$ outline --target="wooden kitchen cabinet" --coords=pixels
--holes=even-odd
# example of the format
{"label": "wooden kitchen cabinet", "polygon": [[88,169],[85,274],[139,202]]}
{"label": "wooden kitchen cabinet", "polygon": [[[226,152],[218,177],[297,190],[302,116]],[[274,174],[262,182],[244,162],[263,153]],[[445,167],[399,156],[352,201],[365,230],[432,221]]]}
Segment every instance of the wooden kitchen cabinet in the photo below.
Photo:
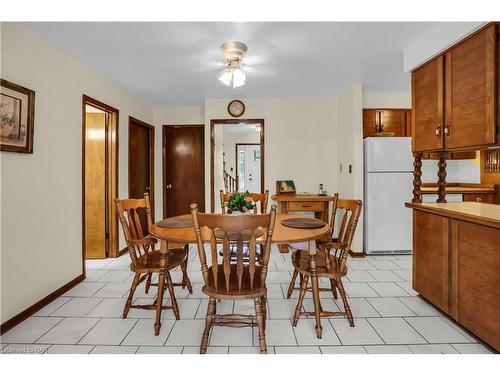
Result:
{"label": "wooden kitchen cabinet", "polygon": [[414,210],[413,215],[414,230],[413,231],[413,289],[420,293],[428,300],[442,310],[447,313],[449,312],[449,297],[448,282],[449,244],[448,240],[449,232],[449,224],[447,219],[441,216],[424,213]]}
{"label": "wooden kitchen cabinet", "polygon": [[498,317],[500,309],[500,237],[500,210],[496,205],[472,202],[446,204],[426,203],[407,203],[406,206],[413,209],[413,289],[460,324],[498,351],[500,350],[500,321]]}
{"label": "wooden kitchen cabinet", "polygon": [[410,116],[406,115],[412,110],[406,109],[363,109],[363,138],[374,136],[380,133],[394,133],[395,137],[411,136],[411,133],[407,133],[407,129],[411,129],[411,125],[406,122],[410,120]]}
{"label": "wooden kitchen cabinet", "polygon": [[483,147],[496,143],[498,130],[495,121],[498,97],[495,92],[499,87],[499,80],[494,77],[500,63],[498,48],[499,42],[497,37],[498,25],[492,24],[460,42],[441,55],[412,72],[412,95],[413,151],[418,152],[462,149],[477,147]]}
{"label": "wooden kitchen cabinet", "polygon": [[496,26],[493,25],[467,39],[446,53],[445,58],[446,65],[445,70],[445,146],[450,149],[485,145],[495,143],[496,139],[495,109],[495,62]]}
{"label": "wooden kitchen cabinet", "polygon": [[444,83],[443,77],[444,71],[444,57],[440,56],[432,60],[412,73],[412,144],[414,152],[438,150],[443,149],[443,135],[442,131],[443,115],[443,105]]}

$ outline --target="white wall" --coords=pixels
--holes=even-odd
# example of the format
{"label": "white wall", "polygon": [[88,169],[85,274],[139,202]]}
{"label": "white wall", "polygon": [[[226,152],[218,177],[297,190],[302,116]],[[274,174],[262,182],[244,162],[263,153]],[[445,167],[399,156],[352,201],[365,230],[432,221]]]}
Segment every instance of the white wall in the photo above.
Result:
{"label": "white wall", "polygon": [[[316,192],[320,182],[331,193],[337,191],[337,174],[336,170],[337,160],[337,102],[336,98],[306,99],[245,99],[246,112],[241,119],[264,119],[265,143],[265,188],[275,194],[275,181],[289,179],[294,180],[297,191],[305,191]],[[227,106],[229,100],[221,99],[207,99],[205,103],[206,187],[206,206],[208,211],[210,204],[210,119],[228,119]]]}
{"label": "white wall", "polygon": [[35,107],[34,150],[32,155],[1,152],[1,323],[6,321],[81,274],[82,266],[81,166],[82,162],[82,94],[88,95],[120,110],[119,123],[119,196],[124,197],[128,194],[127,171],[127,150],[128,116],[131,115],[147,122],[153,122],[153,108],[106,79],[18,23],[1,23],[1,74],[2,78],[36,91]]}
{"label": "white wall", "polygon": [[[447,171],[446,181],[450,183],[480,183],[480,160],[477,154],[476,159],[454,160],[447,160],[447,164],[446,173]],[[438,160],[422,160],[422,182],[437,183],[438,179],[437,172],[438,174]]]}
{"label": "white wall", "polygon": [[204,124],[204,107],[154,107],[154,125],[156,126],[155,137],[155,219],[158,220],[163,218],[163,196],[162,191],[163,187],[162,172],[162,125],[187,125]]}
{"label": "white wall", "polygon": [[412,108],[411,97],[411,92],[392,92],[388,93],[384,92],[380,93],[372,92],[363,92],[363,108]]}
{"label": "white wall", "polygon": [[[337,191],[341,198],[350,199],[363,199],[363,156],[362,113],[363,101],[362,88],[360,84],[356,84],[346,89],[342,95],[338,97],[338,164],[336,168],[338,172],[338,187]],[[363,252],[363,218],[361,214],[358,224],[355,237],[351,248],[353,252]],[[349,172],[349,165],[352,165],[352,173]],[[340,171],[340,165],[342,165],[342,171]]]}

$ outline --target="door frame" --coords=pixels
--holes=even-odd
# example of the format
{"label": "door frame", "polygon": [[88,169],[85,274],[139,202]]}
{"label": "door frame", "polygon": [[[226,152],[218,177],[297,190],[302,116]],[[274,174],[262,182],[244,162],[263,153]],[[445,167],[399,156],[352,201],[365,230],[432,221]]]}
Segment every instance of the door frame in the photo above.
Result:
{"label": "door frame", "polygon": [[[85,152],[86,140],[86,106],[87,104],[93,107],[97,108],[114,115],[115,121],[114,129],[110,130],[114,132],[114,141],[115,145],[113,154],[115,171],[114,176],[108,176],[108,182],[110,177],[111,177],[114,183],[114,188],[112,191],[112,196],[107,199],[113,202],[118,196],[119,170],[119,110],[93,98],[84,94],[82,96],[82,164],[81,168],[82,178],[82,271],[84,278],[86,274],[85,269],[85,258],[86,242],[85,237],[86,233],[85,228],[85,219],[86,215],[85,208],[86,197],[85,186],[85,168],[86,156]],[[108,257],[117,257],[120,255],[118,239],[118,220],[114,220],[113,226],[115,235],[111,237],[109,243],[110,245]],[[116,217],[113,213],[117,212],[111,209],[112,213],[111,217]],[[108,165],[106,165],[106,171],[109,173]]]}
{"label": "door frame", "polygon": [[250,124],[259,124],[261,128],[260,134],[261,162],[261,193],[264,193],[264,180],[265,172],[264,165],[265,155],[264,151],[265,147],[264,138],[265,128],[264,119],[211,119],[210,122],[210,189],[211,213],[215,212],[215,203],[214,180],[215,164],[214,160],[215,154],[215,125],[220,124],[227,125]]}
{"label": "door frame", "polygon": [[[155,172],[154,166],[155,154],[155,127],[132,116],[129,116],[128,127],[129,132],[128,135],[130,138],[130,130],[133,125],[138,126],[144,128],[148,130],[150,135],[149,140],[149,148],[150,154],[149,163],[150,175],[149,182],[150,190],[149,192],[151,204],[151,214],[153,222],[155,217],[155,180],[154,176]],[[128,144],[128,193],[130,199],[131,173],[131,154],[130,141]]]}
{"label": "door frame", "polygon": [[[167,207],[166,190],[166,184],[167,186],[166,177],[166,142],[165,142],[167,135],[166,129],[193,128],[203,128],[203,144],[205,144],[205,124],[187,124],[185,125],[162,125],[162,184],[163,218],[167,217],[166,216]],[[202,159],[203,163],[203,184],[202,188],[205,196],[205,152]]]}
{"label": "door frame", "polygon": [[[236,189],[239,189],[238,162],[238,146],[259,145],[261,144],[259,143],[236,143],[235,146],[235,164],[236,174],[235,172],[236,180]],[[261,172],[260,170],[260,174],[263,174]],[[262,175],[260,176],[262,179]]]}

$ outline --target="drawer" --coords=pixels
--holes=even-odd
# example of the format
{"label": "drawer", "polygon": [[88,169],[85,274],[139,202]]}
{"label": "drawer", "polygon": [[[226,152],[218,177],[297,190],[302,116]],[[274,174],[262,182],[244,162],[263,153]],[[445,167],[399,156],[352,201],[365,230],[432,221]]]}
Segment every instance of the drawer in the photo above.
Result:
{"label": "drawer", "polygon": [[288,211],[311,211],[318,212],[323,211],[323,202],[289,202],[288,205]]}
{"label": "drawer", "polygon": [[463,201],[465,202],[469,202],[474,201],[486,203],[494,203],[494,195],[492,194],[476,194],[466,193],[468,194],[463,194]]}

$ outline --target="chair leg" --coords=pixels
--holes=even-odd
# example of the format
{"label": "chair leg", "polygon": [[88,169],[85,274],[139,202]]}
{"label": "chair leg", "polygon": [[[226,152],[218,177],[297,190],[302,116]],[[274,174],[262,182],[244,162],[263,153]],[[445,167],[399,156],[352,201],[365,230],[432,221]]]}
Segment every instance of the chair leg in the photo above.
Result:
{"label": "chair leg", "polygon": [[164,272],[160,272],[158,279],[158,292],[156,302],[156,319],[154,327],[155,335],[156,336],[158,336],[160,332],[161,324],[161,317],[163,302],[164,285],[165,281],[165,274]]}
{"label": "chair leg", "polygon": [[211,297],[210,296],[208,305],[206,318],[205,323],[205,328],[202,337],[202,339],[200,347],[200,354],[205,354],[207,349],[209,336],[214,320],[216,307],[216,302],[215,298]]}
{"label": "chair leg", "polygon": [[261,302],[261,298],[255,298],[254,301],[256,315],[257,325],[258,325],[259,337],[260,353],[263,354],[267,354],[267,350],[265,334],[265,326]]}
{"label": "chair leg", "polygon": [[302,279],[300,289],[299,298],[296,307],[293,319],[292,326],[297,326],[297,323],[300,317],[302,308],[303,302],[307,288],[308,281],[309,277],[305,275]]}
{"label": "chair leg", "polygon": [[135,273],[134,279],[133,279],[128,298],[124,307],[124,309],[122,317],[124,320],[127,316],[129,311],[132,304],[133,296],[138,285],[141,274],[139,273]]}
{"label": "chair leg", "polygon": [[264,330],[266,326],[267,314],[267,296],[265,295],[261,297],[261,306],[263,318]]}
{"label": "chair leg", "polygon": [[343,285],[341,279],[337,279],[336,282],[340,294],[343,302],[345,313],[351,327],[355,327],[354,322],[352,314]]}
{"label": "chair leg", "polygon": [[332,291],[332,292],[334,299],[338,299],[336,283],[334,279],[330,279],[330,283]]}
{"label": "chair leg", "polygon": [[175,296],[175,294],[172,279],[170,273],[167,271],[165,271],[165,276],[167,284],[167,286],[170,296],[172,304],[172,307],[176,320],[180,320],[180,315],[178,305]]}
{"label": "chair leg", "polygon": [[[295,268],[294,270],[291,281],[289,285],[287,295],[287,299],[290,299],[291,296],[295,287],[296,277],[297,279],[298,272]],[[302,277],[301,278],[302,280]]]}
{"label": "chair leg", "polygon": [[311,281],[314,306],[314,310],[316,323],[315,330],[316,328],[317,338],[322,338],[321,314],[321,310],[322,310],[320,301],[319,290],[318,278],[316,274],[316,255],[310,255],[310,259]]}
{"label": "chair leg", "polygon": [[151,285],[152,273],[148,273],[148,274],[145,286],[145,293],[148,294],[149,290]]}
{"label": "chair leg", "polygon": [[187,272],[187,259],[186,257],[186,261],[182,263],[181,264],[181,269],[183,274],[182,279],[182,287],[183,289],[186,287],[188,288],[188,292],[191,294],[193,293],[192,286],[189,278]]}

